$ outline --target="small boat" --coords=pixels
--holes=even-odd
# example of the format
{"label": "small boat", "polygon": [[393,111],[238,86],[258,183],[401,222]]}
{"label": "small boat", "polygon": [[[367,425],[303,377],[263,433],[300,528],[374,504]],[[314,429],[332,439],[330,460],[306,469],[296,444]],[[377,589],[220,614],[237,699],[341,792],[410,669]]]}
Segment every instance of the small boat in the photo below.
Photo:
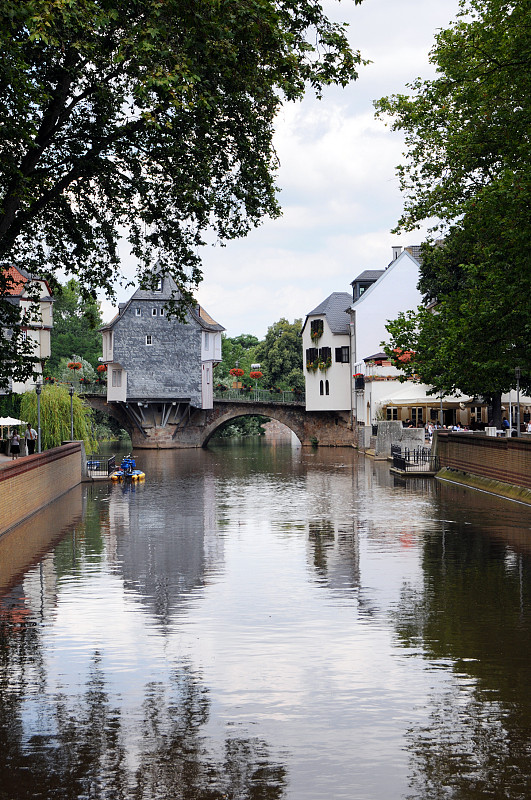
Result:
{"label": "small boat", "polygon": [[118,481],[127,480],[136,481],[141,481],[145,479],[145,474],[142,470],[136,469],[136,464],[135,460],[132,456],[128,455],[123,458],[119,469],[115,470],[111,475],[111,481]]}

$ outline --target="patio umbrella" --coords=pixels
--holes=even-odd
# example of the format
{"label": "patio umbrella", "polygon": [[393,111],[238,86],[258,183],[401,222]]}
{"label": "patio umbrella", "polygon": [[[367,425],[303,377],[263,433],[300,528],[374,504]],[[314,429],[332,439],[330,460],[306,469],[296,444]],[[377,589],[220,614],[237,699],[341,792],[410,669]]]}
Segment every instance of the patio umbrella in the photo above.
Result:
{"label": "patio umbrella", "polygon": [[15,418],[11,417],[0,417],[1,438],[3,438],[3,426],[18,426],[27,424],[25,422]]}

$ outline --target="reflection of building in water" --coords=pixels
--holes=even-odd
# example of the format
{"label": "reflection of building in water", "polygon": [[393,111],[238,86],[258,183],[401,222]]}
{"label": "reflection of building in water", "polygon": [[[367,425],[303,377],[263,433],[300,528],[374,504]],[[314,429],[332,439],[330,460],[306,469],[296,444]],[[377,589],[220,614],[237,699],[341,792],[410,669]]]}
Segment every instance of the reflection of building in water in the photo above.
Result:
{"label": "reflection of building in water", "polygon": [[45,619],[49,614],[49,612],[55,608],[57,601],[57,575],[54,556],[53,552],[46,554],[37,566],[31,569],[25,576],[22,585],[27,604],[33,613]]}
{"label": "reflection of building in water", "polygon": [[[160,622],[167,624],[185,597],[208,580],[208,574],[217,569],[223,558],[222,544],[217,534],[215,519],[215,477],[207,472],[195,475],[193,482],[180,480],[180,475],[166,472],[163,483],[130,487],[119,485],[112,487],[109,503],[109,537],[110,555],[122,577],[126,588],[135,594]],[[146,492],[153,492],[147,503]],[[157,492],[165,495],[157,500]],[[176,463],[175,454],[170,454]]]}

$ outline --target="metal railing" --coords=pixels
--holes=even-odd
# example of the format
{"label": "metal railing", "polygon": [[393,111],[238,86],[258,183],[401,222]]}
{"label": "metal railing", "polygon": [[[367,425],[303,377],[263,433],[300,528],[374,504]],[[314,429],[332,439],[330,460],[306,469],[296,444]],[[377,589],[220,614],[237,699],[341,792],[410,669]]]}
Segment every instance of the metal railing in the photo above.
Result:
{"label": "metal railing", "polygon": [[305,396],[304,392],[298,392],[278,390],[248,389],[214,389],[214,399],[218,400],[234,402],[246,402],[253,403],[260,402],[286,404],[304,404],[305,400]]}
{"label": "metal railing", "polygon": [[116,468],[116,459],[114,454],[108,458],[103,458],[95,454],[87,456],[87,470],[90,477],[97,477],[102,478],[109,477]]}
{"label": "metal railing", "polygon": [[391,453],[393,460],[393,468],[406,472],[435,472],[439,470],[439,457],[432,454],[430,448],[422,447],[411,449],[405,447],[402,452],[401,446],[395,445],[391,445]]}

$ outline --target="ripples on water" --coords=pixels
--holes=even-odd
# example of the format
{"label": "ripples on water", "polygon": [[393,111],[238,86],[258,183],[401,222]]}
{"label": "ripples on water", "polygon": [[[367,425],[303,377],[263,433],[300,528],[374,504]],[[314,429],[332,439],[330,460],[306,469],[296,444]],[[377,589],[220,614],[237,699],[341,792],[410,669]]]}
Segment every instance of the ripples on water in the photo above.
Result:
{"label": "ripples on water", "polygon": [[207,451],[139,452],[136,458],[149,477],[140,486],[100,485],[76,490],[0,541],[0,799],[49,798],[199,799],[226,798],[389,800],[396,798],[527,798],[531,775],[530,642],[530,513],[525,507],[427,480],[400,481],[390,475],[387,463],[375,463],[349,450],[312,450],[259,444],[216,447]]}

